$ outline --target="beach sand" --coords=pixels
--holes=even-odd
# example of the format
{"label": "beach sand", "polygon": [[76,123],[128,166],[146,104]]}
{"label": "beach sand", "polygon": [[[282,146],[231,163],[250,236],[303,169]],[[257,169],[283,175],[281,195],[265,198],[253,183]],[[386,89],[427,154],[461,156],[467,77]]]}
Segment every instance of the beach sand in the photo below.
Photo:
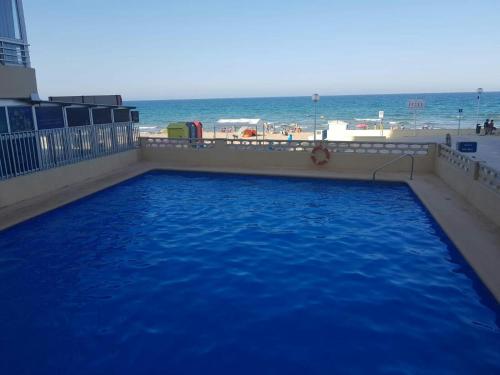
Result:
{"label": "beach sand", "polygon": [[[258,133],[258,137],[241,138],[239,139],[252,140],[287,140],[288,136],[281,134],[266,133],[263,137],[263,133]],[[301,132],[299,133],[292,133],[293,140],[308,140],[308,137],[313,137],[313,132]],[[233,135],[235,135],[238,133],[228,133],[219,131],[215,133],[215,139],[234,139]],[[141,136],[144,136],[168,138],[168,134],[163,132],[159,133],[155,133],[141,132]],[[209,130],[204,130],[203,135],[203,139],[214,139],[214,132]]]}

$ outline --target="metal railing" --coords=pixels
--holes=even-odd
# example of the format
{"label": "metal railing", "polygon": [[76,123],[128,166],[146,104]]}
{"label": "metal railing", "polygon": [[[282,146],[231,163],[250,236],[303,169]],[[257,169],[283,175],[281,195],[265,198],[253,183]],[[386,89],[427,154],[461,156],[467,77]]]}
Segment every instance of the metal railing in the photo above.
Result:
{"label": "metal railing", "polygon": [[23,42],[17,41],[10,41],[3,39],[0,42],[0,64],[5,65],[21,65],[26,67],[30,67],[30,63],[28,45]]}
{"label": "metal railing", "polygon": [[138,128],[132,123],[120,123],[53,129],[5,134],[0,134],[0,180],[7,179],[26,174],[101,157],[133,149],[138,147]]}
{"label": "metal railing", "polygon": [[414,163],[415,159],[413,155],[409,154],[404,154],[399,157],[388,162],[375,169],[372,176],[372,180],[375,181],[377,171],[378,172],[388,166],[393,164],[398,161],[409,156],[411,159],[410,179],[411,180],[413,180],[414,168]]}
{"label": "metal railing", "polygon": [[204,150],[212,148],[218,141],[224,144],[230,149],[244,151],[271,152],[311,152],[316,145],[322,144],[332,152],[339,153],[399,155],[408,154],[418,156],[427,156],[432,144],[428,143],[415,143],[407,142],[403,143],[383,142],[358,142],[336,141],[295,141],[232,139],[171,139],[163,137],[147,136],[149,137],[141,137],[141,147],[150,148],[160,148],[193,149]]}

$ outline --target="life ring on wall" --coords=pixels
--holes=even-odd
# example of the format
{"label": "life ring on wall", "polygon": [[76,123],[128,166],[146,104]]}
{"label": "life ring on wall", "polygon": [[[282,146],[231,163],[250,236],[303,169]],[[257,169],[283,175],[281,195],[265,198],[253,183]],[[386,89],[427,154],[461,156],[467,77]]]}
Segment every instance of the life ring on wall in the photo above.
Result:
{"label": "life ring on wall", "polygon": [[320,166],[326,164],[330,159],[330,152],[327,148],[320,144],[320,145],[314,147],[311,153],[311,159],[314,164],[318,166]]}

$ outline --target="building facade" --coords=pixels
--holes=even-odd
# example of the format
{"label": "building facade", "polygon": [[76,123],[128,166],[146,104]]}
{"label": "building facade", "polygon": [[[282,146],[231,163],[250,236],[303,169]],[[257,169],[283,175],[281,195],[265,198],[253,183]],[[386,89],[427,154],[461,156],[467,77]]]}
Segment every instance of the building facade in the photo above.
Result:
{"label": "building facade", "polygon": [[7,98],[11,99],[20,98],[28,98],[33,94],[37,94],[37,88],[35,71],[31,66],[28,42],[23,11],[22,0],[0,0],[0,98]]}
{"label": "building facade", "polygon": [[104,156],[137,148],[138,130],[134,123],[138,121],[138,113],[123,105],[120,95],[73,96],[53,97],[48,100],[40,100],[37,89],[35,72],[31,65],[22,2],[21,0],[0,0],[0,180],[12,178],[21,175]]}

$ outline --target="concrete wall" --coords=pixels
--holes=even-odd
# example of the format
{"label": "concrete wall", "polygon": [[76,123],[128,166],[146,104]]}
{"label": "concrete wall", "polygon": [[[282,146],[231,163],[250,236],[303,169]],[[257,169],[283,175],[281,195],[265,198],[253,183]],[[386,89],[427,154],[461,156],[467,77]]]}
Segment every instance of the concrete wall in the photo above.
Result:
{"label": "concrete wall", "polygon": [[[325,170],[335,172],[343,172],[366,173],[369,177],[374,170],[385,163],[396,158],[401,155],[372,153],[368,154],[354,153],[331,153],[331,159],[326,165],[317,166],[312,163],[309,152],[289,151],[259,151],[238,149],[231,149],[223,140],[215,141],[214,147],[200,150],[189,148],[185,149],[172,147],[141,147],[141,160],[156,163],[166,167],[178,168],[187,167],[194,168],[198,167],[227,168],[267,170],[277,169],[284,170]],[[432,173],[434,169],[435,146],[431,145],[428,155],[415,155],[415,173]],[[407,158],[385,168],[384,172],[400,172],[409,173],[411,161]]]}
{"label": "concrete wall", "polygon": [[[351,141],[361,140],[372,141],[377,141],[384,137],[389,140],[410,141],[412,140],[404,138],[419,137],[442,137],[443,143],[445,138],[446,134],[457,135],[457,129],[386,129],[382,130],[372,129],[344,129],[340,127],[332,127],[328,130],[328,134],[327,138],[330,140]],[[462,136],[475,135],[475,129],[468,129],[461,129],[460,133]]]}
{"label": "concrete wall", "polygon": [[[139,161],[145,162],[154,167],[178,169],[189,168],[206,168],[223,171],[229,169],[243,172],[260,170],[270,172],[277,171],[284,173],[298,171],[323,171],[348,175],[352,174],[369,179],[375,169],[399,156],[394,154],[370,153],[348,153],[340,152],[332,153],[330,161],[326,165],[317,166],[312,163],[309,152],[293,151],[246,150],[237,146],[228,144],[221,139],[201,149],[178,147],[143,147],[138,150],[134,150],[23,176],[0,182],[0,208],[15,204],[65,187],[92,179],[96,179],[115,172]],[[474,178],[474,170],[466,171],[437,156],[436,146],[431,144],[427,155],[415,155],[415,173],[434,173],[487,217],[500,227],[500,197],[498,193]],[[401,173],[401,177],[405,179],[410,167],[410,158],[405,158],[384,169],[383,172]]]}
{"label": "concrete wall", "polygon": [[[443,143],[445,138],[446,134],[450,134],[452,136],[457,136],[457,128],[454,129],[417,129],[416,131],[413,129],[394,129],[389,131],[388,138],[390,139],[394,139],[410,137],[418,136],[419,137],[427,137],[438,136],[443,138]],[[471,135],[475,135],[475,129],[467,128],[466,129],[462,128],[460,131],[460,135],[464,136]]]}
{"label": "concrete wall", "polygon": [[0,98],[14,99],[19,98],[29,98],[32,93],[37,93],[37,87],[35,70],[31,68],[12,66],[4,66],[0,65]]}
{"label": "concrete wall", "polygon": [[56,191],[67,186],[83,182],[87,180],[99,178],[124,168],[138,161],[138,150],[132,150],[109,156],[86,161],[57,168],[47,170],[14,178],[0,182],[0,208],[14,204],[48,193]]}
{"label": "concrete wall", "polygon": [[482,213],[500,227],[500,195],[476,179],[474,177],[474,170],[465,171],[451,164],[445,159],[437,157],[435,164],[435,172],[450,188],[458,193],[467,200],[470,204],[478,209]]}

